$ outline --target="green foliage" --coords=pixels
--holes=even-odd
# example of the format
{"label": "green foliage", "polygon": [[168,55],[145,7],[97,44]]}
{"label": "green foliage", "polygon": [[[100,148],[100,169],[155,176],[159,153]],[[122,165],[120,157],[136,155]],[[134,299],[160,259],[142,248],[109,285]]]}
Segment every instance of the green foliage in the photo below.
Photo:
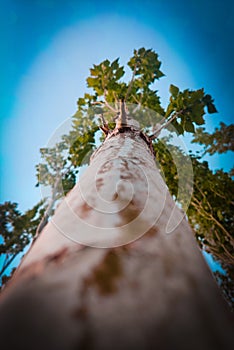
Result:
{"label": "green foliage", "polygon": [[0,229],[1,239],[0,250],[0,254],[4,256],[2,267],[0,271],[0,277],[2,277],[8,267],[13,261],[19,253],[21,253],[30,242],[32,238],[35,234],[38,225],[44,212],[43,202],[40,202],[31,209],[22,214],[20,212],[17,208],[17,204],[10,202],[6,202],[0,205]]}
{"label": "green foliage", "polygon": [[119,65],[119,59],[117,59],[112,62],[105,60],[98,65],[94,65],[90,70],[90,77],[87,78],[87,86],[94,90],[96,98],[102,96],[110,103],[115,103],[123,97],[126,101],[133,102],[134,94],[136,98],[142,95],[146,98],[146,93],[149,92],[149,85],[153,83],[157,79],[161,78],[164,74],[160,70],[161,63],[158,59],[158,55],[153,51],[142,48],[138,50],[134,50],[134,55],[129,59],[128,65],[132,71],[132,80],[127,84],[119,79],[123,77],[125,73],[124,67]]}
{"label": "green foliage", "polygon": [[[220,261],[226,264],[232,264],[234,261],[233,253],[234,243],[234,220],[232,214],[234,210],[234,182],[229,173],[219,170],[215,172],[209,170],[208,163],[204,161],[200,161],[198,157],[191,155],[193,166],[194,175],[193,182],[193,192],[187,214],[189,220],[195,231],[196,237],[200,246],[210,253]],[[186,155],[176,146],[170,144],[168,140],[164,138],[163,142],[158,140],[154,143],[154,147],[156,154],[156,158],[159,162],[161,171],[165,179],[167,185],[171,193],[180,203],[183,207],[183,196],[178,199],[178,178],[177,169],[173,159],[177,158],[182,169],[181,175],[183,176],[183,164],[186,164]],[[186,177],[186,169],[185,167],[184,176]],[[187,183],[184,177],[184,185]]]}
{"label": "green foliage", "polygon": [[205,128],[198,128],[196,133],[193,137],[192,143],[198,143],[204,147],[204,154],[208,152],[211,156],[212,155],[217,152],[221,154],[226,152],[230,150],[230,151],[234,151],[234,125],[232,124],[227,126],[225,123],[221,122],[220,124],[220,128],[215,128],[215,132],[211,134],[205,131]]}
{"label": "green foliage", "polygon": [[136,76],[135,82],[135,86],[140,89],[148,88],[150,84],[154,83],[155,80],[160,78],[164,76],[163,72],[160,69],[161,63],[158,59],[158,55],[154,51],[150,49],[146,50],[145,48],[141,48],[138,50],[134,50],[134,55],[129,59],[128,65],[134,73],[133,79]]}
{"label": "green foliage", "polygon": [[[173,85],[170,85],[170,94],[171,92],[170,102],[168,106],[165,114],[168,119],[172,115],[172,119],[171,123],[168,128],[169,130],[173,131],[173,127],[177,130],[178,134],[184,134],[185,131],[191,133],[195,133],[196,125],[201,125],[205,123],[204,117],[206,109],[208,113],[213,113],[217,112],[212,99],[210,95],[205,94],[204,89],[200,89],[195,91],[191,91],[187,89],[183,91],[180,91],[179,88]],[[173,114],[177,116],[174,120]]]}
{"label": "green foliage", "polygon": [[189,194],[192,190],[193,182],[192,184],[193,178],[191,178],[192,170],[189,156],[185,154],[181,148],[175,145],[171,141],[170,137],[165,137],[155,140],[153,143],[154,150],[156,155],[156,160],[159,166],[160,171],[166,183],[173,198],[178,202],[179,202],[183,209],[187,211],[187,207],[189,198]]}
{"label": "green foliage", "polygon": [[[118,103],[120,99],[124,98],[126,102],[135,103],[139,103],[144,106],[150,107],[163,115],[164,111],[160,104],[159,98],[156,91],[150,89],[150,85],[157,79],[161,78],[164,74],[160,70],[161,63],[158,59],[158,55],[153,51],[142,48],[138,50],[134,50],[134,56],[129,60],[128,65],[132,71],[132,79],[128,84],[121,79],[125,73],[124,67],[119,65],[119,59],[117,59],[112,62],[105,60],[98,65],[94,65],[90,70],[90,75],[87,79],[87,86],[93,89],[94,93],[91,99],[94,102],[98,100],[104,107],[111,103],[116,110],[118,109]],[[86,100],[84,99],[79,99],[78,102],[79,106]],[[104,101],[99,100],[103,96]]]}
{"label": "green foliage", "polygon": [[[233,293],[234,279],[233,269],[234,263],[234,258],[233,254],[234,248],[234,220],[233,216],[234,208],[234,182],[231,174],[220,170],[214,172],[209,169],[207,162],[203,161],[197,156],[191,155],[194,173],[193,186],[193,191],[189,207],[186,213],[189,221],[194,230],[196,238],[200,247],[210,253],[221,265],[224,271],[223,273],[216,272],[215,277],[220,286],[225,298],[229,304],[231,308],[234,308],[234,297]],[[154,146],[156,157],[160,167],[161,172],[172,195],[183,207],[183,195],[178,199],[178,177],[177,168],[173,159],[177,158],[183,173],[183,163],[186,164],[186,155],[176,146],[170,143],[169,137],[164,139],[155,141]],[[188,183],[184,180],[184,184]]]}
{"label": "green foliage", "polygon": [[[173,160],[172,154],[172,150],[173,146],[169,144],[169,138],[165,138],[162,140],[157,139],[153,144],[154,150],[156,155],[156,159],[159,164],[160,170],[161,170],[161,174],[164,178],[164,179],[168,186],[171,194],[173,197],[177,197],[178,189],[178,179],[177,168]],[[179,156],[180,154],[183,158],[183,153],[178,149],[175,147]]]}
{"label": "green foliage", "polygon": [[161,105],[159,96],[157,94],[157,90],[152,89],[151,86],[154,82],[164,76],[163,72],[160,70],[161,64],[156,53],[152,50],[147,50],[143,48],[138,49],[140,50],[134,50],[134,54],[127,63],[132,71],[132,78],[127,87],[127,92],[124,97],[126,101],[132,103],[139,104],[143,107],[149,108],[163,115],[164,115],[164,110]]}
{"label": "green foliage", "polygon": [[[132,76],[131,80],[127,83],[123,80],[125,73],[124,67],[119,64],[119,58],[113,61],[105,60],[99,64],[90,69],[90,75],[87,79],[87,86],[92,89],[93,93],[89,94],[85,93],[84,97],[78,99],[78,109],[74,117],[74,129],[77,131],[76,142],[71,149],[72,158],[75,164],[80,164],[80,158],[86,153],[93,149],[93,141],[98,123],[96,123],[95,116],[102,114],[110,124],[119,110],[119,103],[120,99],[124,99],[128,103],[137,105],[153,110],[160,118],[162,122],[161,128],[166,128],[170,131],[177,131],[178,134],[184,134],[184,132],[194,133],[197,125],[201,125],[205,123],[204,116],[206,112],[211,113],[217,112],[212,99],[210,95],[204,93],[204,89],[200,89],[195,91],[188,90],[180,91],[179,88],[173,85],[170,86],[170,101],[165,111],[161,105],[157,90],[152,88],[154,82],[164,76],[163,72],[160,70],[161,64],[157,54],[151,49],[140,48],[134,51],[133,55],[129,60],[127,64],[131,70]],[[159,122],[157,120],[152,120],[148,113],[139,114],[136,108],[132,109],[135,119],[145,126],[149,121],[151,126]],[[75,160],[75,156],[80,148],[84,143],[83,137],[87,132],[88,146],[81,150],[82,154]]]}
{"label": "green foliage", "polygon": [[88,164],[92,152],[95,147],[95,133],[99,130],[98,126],[97,126],[93,124],[87,132],[83,134],[81,133],[72,132],[70,135],[72,135],[73,139],[72,143],[70,147],[70,152],[69,159],[73,165],[73,166],[78,167]]}
{"label": "green foliage", "polygon": [[201,246],[222,262],[229,264],[234,262],[233,252],[234,244],[234,222],[233,218],[234,202],[234,182],[228,173],[221,170],[213,172],[209,169],[207,162],[200,162],[193,156],[194,176],[194,193],[187,214],[195,229],[197,239]]}
{"label": "green foliage", "polygon": [[76,176],[74,172],[70,171],[71,172],[68,172],[63,176],[62,181],[62,186],[64,195],[66,195],[74,186],[76,182]]}
{"label": "green foliage", "polygon": [[[37,182],[36,186],[42,185],[51,187],[52,191],[56,191],[55,199],[57,199],[68,192],[75,184],[76,180],[76,172],[75,168],[71,162],[68,157],[69,145],[67,141],[64,136],[64,140],[56,144],[55,147],[42,148],[40,149],[41,157],[44,162],[36,165],[36,174],[38,182]],[[60,186],[60,183],[64,184],[64,186]]]}
{"label": "green foliage", "polygon": [[219,272],[221,271],[216,271],[214,275],[221,289],[223,295],[233,312],[234,310],[234,290],[233,286],[234,276],[234,268],[233,264],[225,264],[223,266],[225,273]]}
{"label": "green foliage", "polygon": [[118,58],[111,63],[109,60],[105,60],[98,65],[94,65],[90,70],[90,76],[86,79],[88,87],[94,89],[96,96],[100,96],[107,95],[108,101],[110,102],[114,102],[115,96],[113,93],[114,91],[118,99],[119,99],[126,89],[126,84],[118,82],[124,74],[124,67],[119,65]]}

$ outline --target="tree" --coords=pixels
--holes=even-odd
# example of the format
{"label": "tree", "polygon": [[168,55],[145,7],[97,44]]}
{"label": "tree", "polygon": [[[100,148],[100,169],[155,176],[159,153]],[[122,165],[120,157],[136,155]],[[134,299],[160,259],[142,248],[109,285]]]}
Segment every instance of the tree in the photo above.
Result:
{"label": "tree", "polygon": [[[80,166],[85,152],[92,150],[97,131],[97,115],[103,121],[101,128],[106,136],[104,142],[92,155],[89,166],[77,185],[71,190],[57,208],[54,215],[38,236],[2,295],[0,310],[2,339],[8,342],[9,348],[22,345],[26,349],[35,348],[65,349],[84,348],[106,349],[118,347],[125,349],[137,348],[144,349],[157,348],[172,349],[210,349],[231,348],[232,332],[228,312],[220,297],[219,292],[194,241],[193,233],[182,210],[176,206],[155,164],[155,151],[159,153],[163,149],[162,142],[154,141],[163,129],[176,130],[178,134],[193,133],[197,125],[202,125],[206,108],[209,113],[216,112],[211,96],[205,94],[203,89],[195,91],[186,90],[182,92],[172,84],[170,102],[165,112],[161,106],[157,91],[151,89],[152,84],[163,75],[157,55],[153,50],[136,49],[128,64],[132,71],[132,78],[128,84],[120,80],[124,74],[124,68],[119,66],[118,60],[111,62],[107,60],[91,68],[91,76],[87,80],[88,86],[93,88],[93,94],[87,94],[79,100],[71,134],[69,162]],[[9,335],[17,330],[17,341]],[[178,194],[178,182],[171,190]],[[186,204],[182,190],[181,205]],[[87,151],[78,153],[80,145]],[[173,174],[169,170],[165,177]],[[171,184],[176,175],[175,171]]]}
{"label": "tree", "polygon": [[[234,200],[233,193],[234,185],[231,172],[227,173],[221,169],[214,172],[209,169],[207,161],[202,161],[200,156],[191,155],[194,170],[193,185],[193,191],[189,205],[186,213],[190,223],[194,230],[197,241],[200,247],[212,255],[222,266],[223,272],[216,272],[214,275],[217,281],[220,286],[224,296],[232,309],[234,305],[233,289],[234,291],[233,264],[234,260],[233,253],[234,242],[232,213]],[[180,160],[180,164],[186,164],[186,156],[176,145],[169,145],[158,140],[154,146],[156,153],[156,158],[160,160],[160,167],[171,194],[178,200],[177,194],[178,190],[178,176],[176,167],[171,156],[174,152]],[[218,144],[216,146],[220,148],[223,146]],[[183,203],[180,197],[180,203]]]}
{"label": "tree", "polygon": [[0,248],[1,254],[4,258],[0,272],[0,277],[3,284],[7,282],[10,274],[6,274],[7,269],[11,266],[16,257],[22,254],[31,241],[35,239],[45,226],[54,211],[54,208],[59,199],[71,189],[75,185],[77,171],[67,158],[68,145],[65,139],[64,139],[53,147],[47,148],[41,148],[41,157],[44,162],[36,165],[37,186],[51,187],[51,194],[49,198],[44,194],[44,199],[37,204],[31,209],[22,214],[17,209],[17,203],[6,202],[0,205],[0,226],[2,241]]}
{"label": "tree", "polygon": [[39,223],[44,211],[43,206],[43,202],[41,201],[30,210],[26,211],[23,215],[17,208],[17,203],[6,202],[0,205],[0,228],[2,239],[0,246],[0,251],[1,255],[4,255],[4,258],[0,272],[0,279],[7,280],[5,273],[7,269],[18,255],[23,252],[26,247],[34,236]]}
{"label": "tree", "polygon": [[222,153],[224,153],[228,151],[234,151],[234,125],[232,124],[227,126],[225,123],[221,122],[220,125],[220,130],[219,128],[215,128],[215,132],[211,134],[207,133],[204,128],[198,128],[194,137],[192,141],[194,143],[198,143],[204,146],[204,153],[208,153],[212,155],[217,152],[221,154]]}
{"label": "tree", "polygon": [[[233,254],[234,241],[233,232],[233,220],[232,215],[234,203],[232,196],[234,189],[234,184],[230,174],[220,170],[213,172],[210,170],[206,161],[200,161],[192,155],[191,157],[193,165],[193,191],[187,212],[190,223],[193,227],[196,234],[197,241],[202,248],[206,250],[225,264],[233,264],[234,259]],[[186,163],[186,156],[176,145],[170,145],[167,150],[160,140],[159,140],[155,145],[156,157],[161,159],[160,165],[171,194],[176,196],[178,191],[177,170],[171,156],[174,151],[180,159],[181,164]]]}
{"label": "tree", "polygon": [[[195,167],[199,179],[201,176],[207,180],[202,182],[199,180],[196,188],[200,189],[194,193],[194,200],[191,204],[192,209],[191,213],[193,217],[193,222],[199,221],[199,216],[202,220],[196,233],[198,240],[202,247],[212,254],[220,263],[224,272],[219,271],[215,272],[215,277],[221,288],[223,294],[233,311],[234,309],[234,275],[233,270],[234,262],[233,251],[234,245],[233,222],[232,215],[234,207],[233,188],[233,168],[227,173],[220,169],[214,174],[209,170],[207,162],[200,163],[196,161],[201,167]],[[193,143],[198,143],[203,146],[203,156],[207,153],[211,155],[233,151],[233,136],[234,124],[228,126],[221,122],[220,127],[215,129],[214,133],[210,134],[203,128],[199,128],[193,138]]]}
{"label": "tree", "polygon": [[47,197],[45,198],[48,202],[44,214],[37,228],[36,233],[36,238],[43,229],[47,223],[50,217],[53,213],[55,204],[64,194],[68,193],[71,188],[75,185],[76,177],[77,170],[75,170],[73,164],[69,160],[67,155],[67,151],[69,146],[64,138],[60,143],[56,143],[55,147],[45,148],[40,149],[42,159],[44,160],[44,163],[41,163],[36,166],[37,173],[36,174],[38,182],[37,182],[36,186],[42,185],[43,186],[47,186],[51,188],[51,193],[49,202]]}

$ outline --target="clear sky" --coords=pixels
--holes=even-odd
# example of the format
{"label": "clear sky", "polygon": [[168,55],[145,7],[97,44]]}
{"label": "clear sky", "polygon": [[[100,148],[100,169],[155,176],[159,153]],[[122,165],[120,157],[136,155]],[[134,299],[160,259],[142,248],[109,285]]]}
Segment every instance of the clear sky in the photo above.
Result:
{"label": "clear sky", "polygon": [[[85,80],[93,63],[97,63],[106,58],[113,59],[120,57],[120,62],[125,64],[135,48],[143,47],[152,48],[157,52],[162,63],[162,71],[167,75],[157,84],[162,97],[162,103],[166,103],[170,83],[186,88],[196,89],[202,87],[214,97],[219,114],[207,117],[209,130],[218,125],[221,120],[231,124],[233,116],[233,68],[234,56],[233,31],[234,3],[230,0],[192,0],[188,1],[178,0],[111,1],[43,0],[0,0],[0,32],[1,37],[0,74],[1,78],[0,91],[1,146],[0,161],[1,170],[0,201],[10,200],[19,203],[19,208],[23,211],[33,206],[40,198],[39,190],[35,186],[35,165],[40,161],[39,148],[44,146],[52,133],[65,119],[73,115],[76,110],[76,99],[82,95],[86,87]],[[230,157],[217,157],[211,161],[213,168],[223,167],[227,168],[232,165]]]}

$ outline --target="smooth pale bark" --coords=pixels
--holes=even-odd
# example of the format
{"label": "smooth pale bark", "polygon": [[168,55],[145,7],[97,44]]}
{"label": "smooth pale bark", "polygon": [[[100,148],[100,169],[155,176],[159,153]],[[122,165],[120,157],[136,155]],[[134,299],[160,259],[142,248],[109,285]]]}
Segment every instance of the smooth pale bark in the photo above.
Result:
{"label": "smooth pale bark", "polygon": [[[52,349],[56,350],[89,349],[211,349],[230,349],[232,340],[231,318],[221,298],[217,287],[193,237],[193,233],[182,212],[175,205],[155,165],[154,159],[148,146],[138,133],[129,130],[111,137],[95,152],[90,165],[79,182],[58,207],[53,218],[44,229],[31,248],[2,294],[0,308],[0,322],[1,342],[5,344],[5,349]],[[174,230],[167,235],[168,221]],[[76,241],[94,246],[84,247]],[[115,248],[99,248],[119,245],[123,245]]]}

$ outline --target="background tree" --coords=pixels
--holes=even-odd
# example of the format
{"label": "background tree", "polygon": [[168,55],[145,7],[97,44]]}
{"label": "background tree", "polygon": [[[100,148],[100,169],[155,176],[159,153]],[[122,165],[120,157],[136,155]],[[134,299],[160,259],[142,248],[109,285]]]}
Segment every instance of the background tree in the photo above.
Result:
{"label": "background tree", "polygon": [[7,276],[5,274],[7,269],[12,263],[17,256],[24,251],[31,241],[35,234],[40,221],[44,211],[43,202],[41,201],[31,209],[22,214],[20,212],[17,208],[17,203],[6,202],[0,205],[0,229],[2,240],[0,247],[0,252],[3,257],[2,265],[0,271],[0,278],[3,278],[3,282],[7,280]]}
{"label": "background tree", "polygon": [[[232,213],[234,208],[233,187],[234,185],[231,173],[225,172],[221,169],[214,172],[210,170],[207,161],[203,161],[200,155],[191,154],[194,172],[193,185],[193,193],[191,199],[190,204],[186,213],[195,233],[195,236],[200,247],[212,255],[217,262],[222,266],[224,273],[216,272],[215,276],[222,289],[223,293],[231,308],[234,306],[234,299],[233,292],[234,288],[233,271],[233,264],[234,260],[233,253],[234,244],[233,223],[233,217]],[[176,167],[171,156],[174,152],[180,160],[180,164],[186,163],[186,156],[177,146],[158,140],[154,145],[156,153],[156,159],[159,159],[159,164],[163,175],[172,195],[177,199],[178,185],[178,176]],[[180,202],[183,206],[183,201],[180,197]]]}
{"label": "background tree", "polygon": [[204,147],[204,154],[208,153],[208,154],[212,155],[216,153],[222,154],[228,151],[234,151],[234,125],[232,124],[227,126],[224,122],[220,122],[220,128],[215,128],[215,132],[211,134],[205,131],[205,128],[199,128],[197,129],[192,141],[194,143],[198,143]]}
{"label": "background tree", "polygon": [[[56,203],[60,198],[68,193],[71,188],[75,185],[76,179],[76,175],[78,172],[70,161],[68,157],[68,153],[69,145],[63,136],[63,140],[55,145],[54,147],[40,149],[41,157],[44,162],[36,165],[36,174],[38,182],[37,182],[36,186],[40,185],[45,188],[49,188],[51,192],[49,196],[43,199],[46,201],[45,206],[46,208],[43,216],[37,228],[36,232],[36,236],[40,233],[47,223],[49,218],[53,213],[54,208]],[[41,194],[45,196],[45,192]]]}

